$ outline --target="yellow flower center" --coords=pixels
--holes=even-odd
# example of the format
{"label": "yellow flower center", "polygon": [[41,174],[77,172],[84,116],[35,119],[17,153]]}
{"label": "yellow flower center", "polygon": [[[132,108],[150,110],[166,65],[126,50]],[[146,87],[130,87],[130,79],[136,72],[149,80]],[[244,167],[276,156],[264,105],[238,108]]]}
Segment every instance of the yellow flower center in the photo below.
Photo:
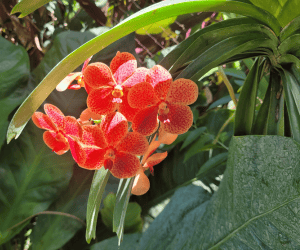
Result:
{"label": "yellow flower center", "polygon": [[159,109],[158,114],[161,115],[167,115],[169,112],[169,108],[167,107],[167,103],[163,102],[159,104]]}
{"label": "yellow flower center", "polygon": [[113,92],[112,90],[112,94],[115,98],[119,98],[123,96],[123,90],[122,86],[118,85],[116,87],[115,85]]}
{"label": "yellow flower center", "polygon": [[114,150],[110,148],[110,149],[107,150],[104,156],[105,159],[109,159],[114,160],[115,158],[115,154]]}

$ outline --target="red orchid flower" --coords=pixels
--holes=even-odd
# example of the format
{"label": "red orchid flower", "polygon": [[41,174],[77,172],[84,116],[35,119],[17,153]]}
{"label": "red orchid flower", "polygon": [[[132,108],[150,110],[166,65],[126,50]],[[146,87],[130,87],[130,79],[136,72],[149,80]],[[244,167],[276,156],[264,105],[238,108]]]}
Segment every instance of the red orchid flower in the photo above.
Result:
{"label": "red orchid flower", "polygon": [[128,95],[128,104],[134,108],[138,107],[142,109],[137,113],[132,122],[132,126],[133,130],[143,134],[144,135],[150,135],[158,128],[158,120],[161,121],[162,128],[167,132],[173,134],[182,134],[188,131],[188,129],[192,126],[193,120],[193,114],[190,107],[186,106],[195,102],[198,96],[198,86],[193,81],[186,79],[179,79],[173,82],[170,73],[161,66],[157,65],[150,69],[149,73],[146,76],[146,82],[139,83],[132,87]]}
{"label": "red orchid flower", "polygon": [[80,137],[81,132],[81,128],[75,118],[70,116],[65,117],[63,113],[59,109],[53,105],[49,104],[45,104],[44,109],[47,115],[40,112],[35,112],[32,117],[32,120],[37,127],[41,128],[46,130],[43,135],[43,139],[46,145],[50,148],[57,154],[59,155],[63,154],[69,150],[69,144],[67,139],[70,135],[74,137]]}
{"label": "red orchid flower", "polygon": [[92,90],[90,92],[87,101],[87,106],[95,113],[105,115],[117,110],[123,114],[129,121],[131,121],[139,109],[139,107],[132,108],[127,101],[127,97],[129,89],[136,84],[145,81],[145,77],[148,71],[146,68],[137,68],[137,62],[135,58],[132,54],[125,52],[122,53],[118,52],[111,62],[110,67],[102,63],[92,63],[86,68],[83,74],[85,82]]}
{"label": "red orchid flower", "polygon": [[128,124],[126,119],[120,112],[114,112],[107,115],[102,121],[100,125],[91,125],[82,127],[83,130],[81,139],[69,139],[70,147],[73,157],[78,164],[80,166],[87,169],[100,169],[103,165],[105,169],[109,169],[112,174],[117,178],[129,178],[135,176],[140,166],[140,163],[137,155],[143,155],[146,151],[149,145],[146,137],[136,132],[127,132],[128,128]]}
{"label": "red orchid flower", "polygon": [[[81,72],[73,72],[71,73],[66,77],[57,85],[56,90],[60,92],[67,90],[65,89],[70,89],[77,90],[83,87],[85,87],[87,92],[89,93],[89,89],[88,86],[85,85],[83,79],[83,73],[86,68],[92,57],[91,55],[84,63]],[[74,80],[78,81],[77,82],[77,84],[75,84],[71,85]]]}

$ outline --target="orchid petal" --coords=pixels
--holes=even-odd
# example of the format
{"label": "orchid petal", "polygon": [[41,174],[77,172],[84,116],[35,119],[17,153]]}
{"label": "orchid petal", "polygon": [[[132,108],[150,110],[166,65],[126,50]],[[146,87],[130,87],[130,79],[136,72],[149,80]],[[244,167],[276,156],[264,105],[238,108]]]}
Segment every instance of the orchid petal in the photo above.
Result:
{"label": "orchid petal", "polygon": [[56,126],[59,130],[63,130],[64,128],[64,121],[65,117],[63,113],[62,113],[60,109],[55,106],[51,104],[45,104],[44,107],[44,109],[46,113],[48,116]]}
{"label": "orchid petal", "polygon": [[136,175],[136,174],[140,167],[140,164],[138,159],[137,156],[135,156],[131,154],[122,152],[118,152],[115,157],[114,164],[111,170],[110,170],[113,176],[120,179],[123,178],[130,178]]}
{"label": "orchid petal", "polygon": [[147,150],[149,146],[149,144],[146,138],[146,137],[139,133],[135,132],[129,132],[119,143],[116,147],[117,150],[120,151],[130,153],[134,155],[143,155]]}
{"label": "orchid petal", "polygon": [[156,106],[153,106],[143,109],[137,113],[133,120],[132,124],[132,128],[134,132],[135,131],[147,136],[152,134],[157,129],[158,125],[157,117],[158,111],[159,108]]}

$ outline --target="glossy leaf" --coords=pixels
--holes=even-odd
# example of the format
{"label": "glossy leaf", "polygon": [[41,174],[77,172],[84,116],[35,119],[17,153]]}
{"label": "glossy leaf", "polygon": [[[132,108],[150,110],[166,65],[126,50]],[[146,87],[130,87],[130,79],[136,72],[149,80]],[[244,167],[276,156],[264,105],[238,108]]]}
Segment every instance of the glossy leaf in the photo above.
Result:
{"label": "glossy leaf", "polygon": [[[133,233],[138,232],[142,230],[143,220],[142,222],[141,214],[142,210],[139,204],[135,202],[130,202],[128,205],[124,222],[124,232],[127,233]],[[107,196],[103,201],[104,208],[100,210],[102,220],[106,227],[112,230],[113,228],[113,218],[114,210],[116,202],[116,195],[112,193],[111,193],[107,195]]]}
{"label": "glossy leaf", "polygon": [[29,0],[21,0],[21,1],[16,4],[18,5],[15,5],[11,12],[11,14],[14,14],[20,12],[19,18],[25,17],[26,16],[34,11],[39,8],[51,1],[52,0],[37,0],[33,1]]}
{"label": "glossy leaf", "polygon": [[118,245],[120,245],[123,239],[125,218],[126,214],[132,187],[134,179],[134,176],[133,178],[123,179],[121,179],[119,185],[117,193],[115,209],[114,208],[113,221],[113,231],[117,233],[118,239]]}
{"label": "glossy leaf", "polygon": [[164,249],[171,250],[184,249],[276,249],[297,249],[300,245],[299,241],[300,225],[298,206],[300,194],[298,180],[300,176],[300,145],[290,138],[275,136],[246,136],[232,138],[227,163],[227,167],[222,181],[218,190],[208,202],[209,196],[202,188],[193,185],[178,190],[167,206],[151,225],[138,241],[138,243],[132,242],[132,249],[153,249],[157,250]]}
{"label": "glossy leaf", "polygon": [[189,78],[196,81],[206,72],[210,69],[216,66],[223,64],[225,61],[233,56],[258,47],[275,47],[274,43],[269,39],[264,38],[258,39],[260,37],[260,33],[252,33],[245,36],[241,36],[231,37],[224,40],[215,45],[200,55],[198,58],[179,74],[178,78]]}
{"label": "glossy leaf", "polygon": [[90,191],[89,196],[87,207],[86,222],[87,220],[86,236],[86,240],[89,244],[92,238],[96,239],[95,238],[96,234],[96,230],[97,220],[99,212],[101,200],[102,200],[102,196],[110,174],[109,170],[105,170],[103,166],[100,170],[95,171]]}
{"label": "glossy leaf", "polygon": [[0,230],[3,234],[10,228],[19,223],[28,217],[47,209],[50,205],[61,193],[67,186],[72,174],[73,159],[69,153],[59,156],[52,152],[44,143],[42,139],[42,131],[30,122],[25,132],[18,141],[14,141],[12,145],[5,145],[1,152],[0,159],[0,200],[1,204],[0,209]]}
{"label": "glossy leaf", "polygon": [[189,134],[182,145],[180,149],[181,150],[188,146],[189,145],[199,137],[206,129],[206,127],[201,127],[199,128],[198,128],[194,130],[189,132]]}
{"label": "glossy leaf", "polygon": [[235,121],[235,135],[247,135],[251,134],[252,128],[254,121],[255,110],[258,85],[259,80],[258,78],[260,74],[258,70],[259,70],[259,59],[257,59],[250,71],[246,79],[242,89],[236,110]]}
{"label": "glossy leaf", "polygon": [[22,103],[26,96],[30,92],[26,89],[28,82],[30,71],[29,57],[26,51],[23,47],[15,45],[4,38],[0,36],[0,50],[1,58],[0,77],[1,81],[0,96],[0,118],[0,150],[5,140],[6,132],[9,123],[8,118],[10,114],[16,107]]}
{"label": "glossy leaf", "polygon": [[284,27],[294,19],[300,15],[300,2],[297,0],[287,0],[283,6],[282,7],[278,16],[277,15],[277,20],[278,20],[282,27]]}
{"label": "glossy leaf", "polygon": [[281,32],[279,37],[281,42],[282,42],[289,37],[294,34],[300,32],[300,17],[296,17],[298,18],[295,18],[286,26],[284,28]]}
{"label": "glossy leaf", "polygon": [[[296,141],[300,142],[300,118],[299,107],[300,103],[298,102],[300,97],[298,88],[299,84],[292,74],[286,71],[282,71],[284,72],[281,72],[281,76],[283,83],[284,92],[286,103],[288,114],[290,125],[292,136]],[[296,91],[294,94],[292,90]]]}
{"label": "glossy leaf", "polygon": [[275,34],[279,34],[280,26],[274,17],[266,12],[250,4],[241,2],[221,0],[195,1],[197,0],[170,0],[168,1],[163,1],[145,8],[134,14],[110,30],[86,43],[69,55],[58,64],[51,71],[43,80],[40,84],[23,103],[14,116],[10,124],[8,131],[8,141],[15,137],[19,136],[27,122],[33,113],[42,103],[49,94],[55,89],[56,85],[66,77],[68,73],[73,71],[89,57],[96,53],[110,44],[122,37],[140,28],[167,18],[189,13],[204,11],[226,11],[240,14],[257,19],[271,27]]}
{"label": "glossy leaf", "polygon": [[295,54],[300,48],[300,44],[299,37],[300,39],[300,34],[296,34],[292,35],[286,39],[279,45],[278,49],[279,51],[282,55],[288,53]]}
{"label": "glossy leaf", "polygon": [[[227,95],[222,97],[221,98],[214,102],[209,106],[208,110],[210,110],[219,106],[220,105],[222,105],[226,104],[232,100],[230,96],[231,95]],[[240,94],[235,94],[236,99],[239,99]]]}
{"label": "glossy leaf", "polygon": [[32,244],[31,249],[34,250],[42,249],[44,250],[59,249],[74,236],[77,231],[85,226],[86,210],[87,205],[88,193],[92,179],[93,171],[89,171],[75,166],[74,168],[73,175],[71,179],[67,190],[53,203],[51,205],[48,210],[53,211],[66,213],[75,217],[68,217],[61,215],[39,215],[36,223],[30,236],[30,240]]}

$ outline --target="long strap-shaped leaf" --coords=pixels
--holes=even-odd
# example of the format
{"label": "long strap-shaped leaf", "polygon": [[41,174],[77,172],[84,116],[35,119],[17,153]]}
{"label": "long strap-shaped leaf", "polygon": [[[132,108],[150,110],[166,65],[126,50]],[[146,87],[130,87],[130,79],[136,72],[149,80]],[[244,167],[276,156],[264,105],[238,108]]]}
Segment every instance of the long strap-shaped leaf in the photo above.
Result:
{"label": "long strap-shaped leaf", "polygon": [[[253,28],[261,24],[261,23],[256,20],[249,18],[244,17],[240,18],[230,19],[208,26],[203,29],[201,29],[176,46],[176,48],[169,53],[159,64],[169,70],[172,66],[172,71],[174,71],[174,63],[178,61],[182,54],[186,54],[186,52],[197,39],[197,49],[202,49],[199,42],[206,42],[205,45],[209,44],[213,45],[221,40],[216,41],[217,38],[223,35],[222,39],[230,37],[230,34],[222,34],[222,32],[227,31],[231,32],[233,31],[236,36],[239,31],[240,26],[247,25],[251,25]],[[277,38],[272,34],[273,37]]]}
{"label": "long strap-shaped leaf", "polygon": [[120,38],[140,28],[167,18],[184,14],[205,11],[221,11],[232,12],[257,19],[271,28],[277,36],[280,31],[280,25],[274,16],[259,8],[248,3],[234,1],[218,0],[170,0],[155,4],[136,13],[112,29],[91,40],[73,52],[64,59],[53,69],[50,72],[23,103],[14,116],[9,127],[7,136],[8,142],[13,138],[17,138],[32,115],[38,108],[50,93],[55,89],[56,85],[66,77],[68,73],[73,71],[89,57],[96,53]]}
{"label": "long strap-shaped leaf", "polygon": [[128,204],[134,179],[135,178],[130,178],[126,179],[121,179],[119,185],[117,193],[116,201],[113,218],[113,231],[116,232],[119,240],[118,242],[119,246],[120,244],[123,239],[124,229],[124,223]]}
{"label": "long strap-shaped leaf", "polygon": [[293,35],[292,35],[283,41],[278,48],[279,51],[281,55],[288,53],[295,54],[299,49],[300,51],[300,34],[295,34]]}
{"label": "long strap-shaped leaf", "polygon": [[91,240],[91,239],[96,237],[96,228],[97,220],[98,216],[103,193],[105,189],[110,174],[109,170],[105,170],[103,166],[100,170],[95,171],[90,191],[87,207],[87,214],[86,219],[87,223],[86,234],[86,240],[89,244]]}
{"label": "long strap-shaped leaf", "polygon": [[[241,36],[231,37],[215,45],[203,53],[180,74],[177,78],[189,78],[196,81],[210,69],[222,64],[227,60],[235,55],[238,55],[242,53],[256,48],[260,46],[268,48],[274,47],[274,43],[272,40],[264,38],[264,36],[256,32],[252,34],[248,34],[248,36]],[[262,53],[261,55],[266,55]],[[244,57],[247,58],[247,56]]]}
{"label": "long strap-shaped leaf", "polygon": [[241,92],[236,111],[235,120],[235,135],[250,135],[252,131],[252,128],[254,120],[256,102],[257,92],[259,80],[259,59],[257,58],[250,71],[246,79]]}
{"label": "long strap-shaped leaf", "polygon": [[281,78],[282,78],[285,97],[291,130],[293,139],[297,141],[298,142],[300,142],[300,112],[299,114],[300,108],[300,89],[299,84],[294,76],[289,72],[283,69],[283,73],[281,70]]}
{"label": "long strap-shaped leaf", "polygon": [[280,41],[282,42],[289,37],[294,34],[300,32],[300,16],[296,18],[284,28],[281,32],[279,36]]}
{"label": "long strap-shaped leaf", "polygon": [[274,45],[278,43],[277,39],[274,35],[266,26],[259,24],[254,25],[253,23],[251,24],[241,24],[234,26],[226,27],[208,32],[198,37],[184,52],[176,61],[169,72],[174,73],[175,71],[186,63],[191,61],[195,59],[204,52],[211,47],[225,39],[228,38],[241,35],[241,36],[248,37],[248,34],[254,34],[259,33],[261,38],[269,38],[274,41]]}

